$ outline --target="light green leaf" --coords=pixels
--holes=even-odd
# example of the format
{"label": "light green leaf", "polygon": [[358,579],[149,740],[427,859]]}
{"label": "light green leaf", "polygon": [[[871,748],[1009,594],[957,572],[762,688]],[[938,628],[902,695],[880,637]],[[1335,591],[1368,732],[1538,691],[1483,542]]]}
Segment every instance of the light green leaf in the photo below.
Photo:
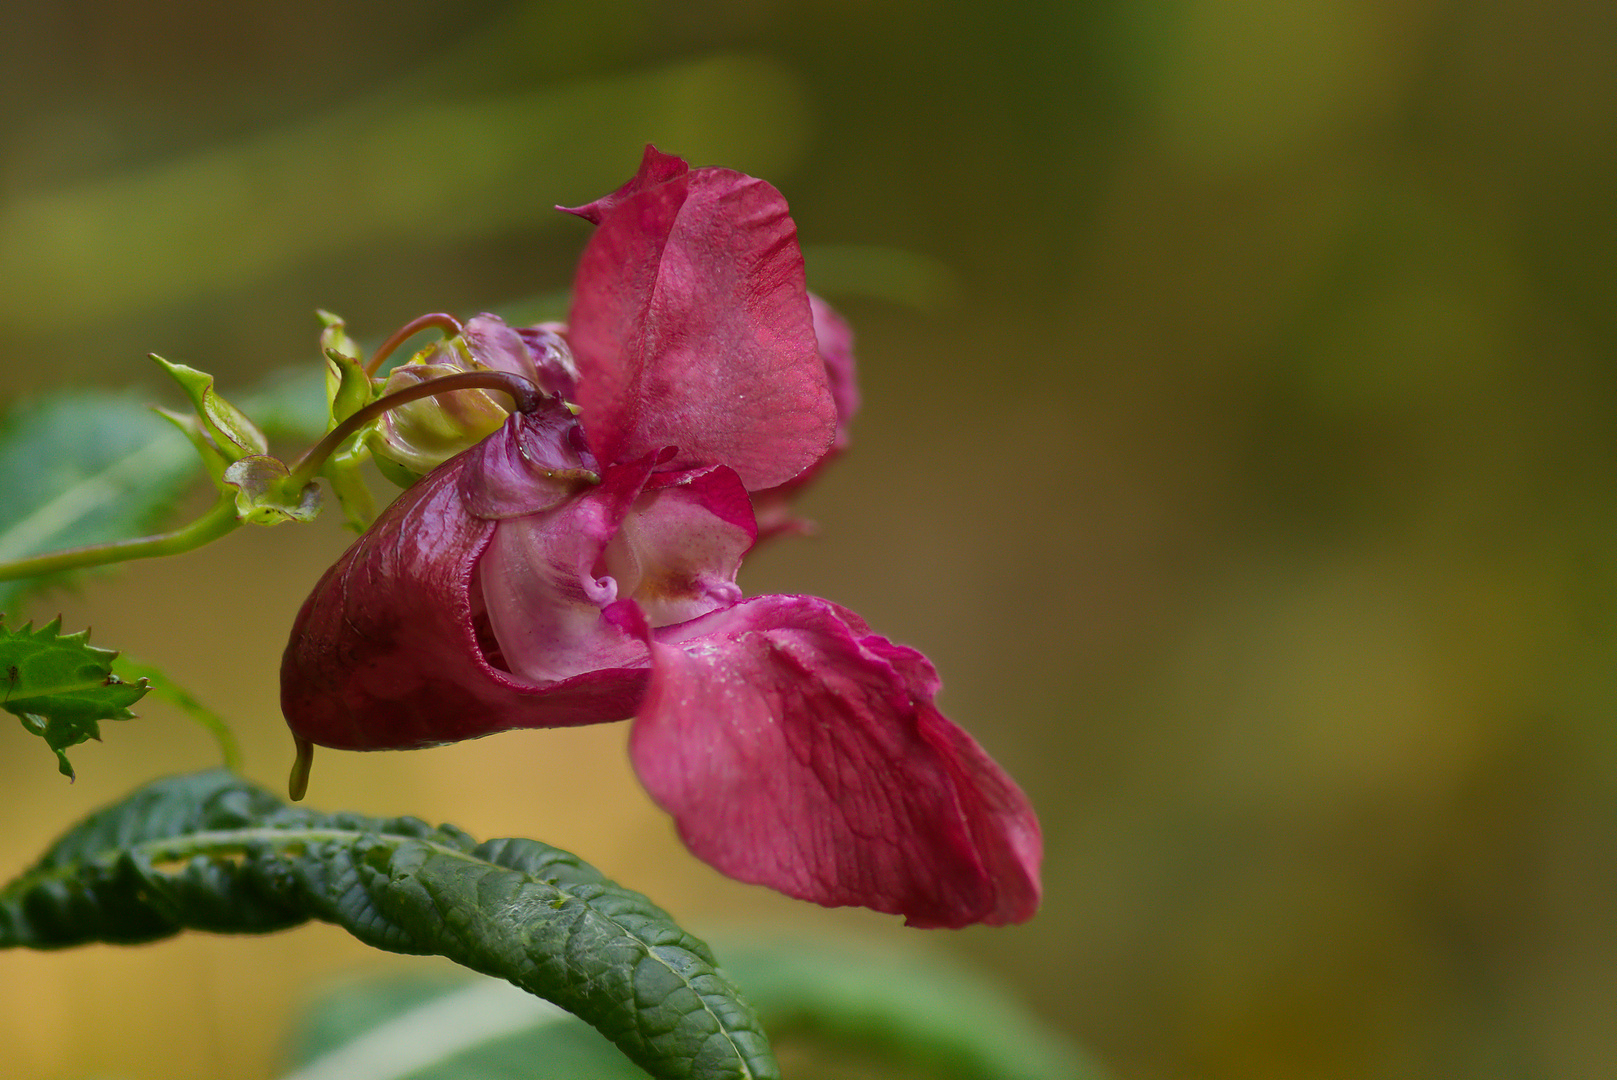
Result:
{"label": "light green leaf", "polygon": [[[795,1080],[851,1075],[938,1080],[1100,1080],[1106,1074],[1061,1036],[1040,1025],[1006,991],[976,971],[934,953],[840,944],[819,939],[751,937],[723,942],[726,970],[746,991],[772,1040],[791,1045]],[[504,985],[436,975],[368,979],[333,988],[318,1000],[292,1032],[287,1080],[520,1080],[535,1076],[534,1062],[544,1062],[544,1080],[634,1080],[645,1077],[586,1025],[517,995]]]}
{"label": "light green leaf", "polygon": [[452,826],[433,827],[413,818],[373,819],[354,814],[323,814],[287,804],[228,773],[215,771],[159,781],[81,822],[0,894],[0,947],[55,948],[92,942],[132,943],[162,938],[187,928],[226,933],[254,933],[283,929],[313,918],[340,925],[362,941],[390,952],[442,955],[474,970],[503,978],[578,1015],[655,1077],[707,1080],[779,1077],[758,1021],[702,942],[684,932],[643,896],[618,887],[568,853],[525,839],[478,842]]}
{"label": "light green leaf", "polygon": [[[138,536],[159,526],[177,499],[199,473],[194,452],[183,435],[133,397],[105,392],[84,391],[58,394],[13,407],[0,426],[0,562],[45,552]],[[47,582],[37,579],[24,582],[0,582],[0,610],[15,613],[21,596]]]}
{"label": "light green leaf", "polygon": [[0,685],[5,686],[0,706],[19,717],[25,730],[42,737],[57,756],[59,772],[71,779],[75,776],[65,751],[90,739],[100,739],[99,721],[133,718],[128,707],[143,696],[149,688],[145,679],[126,683],[110,669],[117,652],[88,645],[88,630],[61,636],[59,620],[33,631],[31,624],[14,631],[0,624]]}
{"label": "light green leaf", "polygon": [[568,1013],[501,982],[446,976],[370,980],[323,994],[293,1034],[288,1057],[295,1067],[280,1080],[509,1080],[527,1080],[537,1075],[535,1062],[543,1062],[544,1080],[645,1080],[647,1073],[630,1062],[597,1032]]}
{"label": "light green leaf", "polygon": [[206,372],[169,361],[152,353],[150,358],[176,382],[190,399],[203,429],[229,462],[243,457],[267,454],[268,446],[264,434],[241,409],[232,404],[215,390],[213,376]]}
{"label": "light green leaf", "polygon": [[822,941],[779,940],[725,945],[726,967],[758,1010],[772,1039],[802,1037],[865,1049],[890,1063],[917,1066],[940,1080],[1099,1080],[1106,1075],[1067,1040],[1039,1024],[1005,989],[973,970],[938,954],[867,948],[837,947]]}

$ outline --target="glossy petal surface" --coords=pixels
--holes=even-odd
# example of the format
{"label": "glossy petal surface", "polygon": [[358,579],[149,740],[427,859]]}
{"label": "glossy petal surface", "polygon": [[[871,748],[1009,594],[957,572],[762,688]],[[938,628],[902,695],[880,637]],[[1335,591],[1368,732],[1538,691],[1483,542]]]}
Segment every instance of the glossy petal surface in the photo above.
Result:
{"label": "glossy petal surface", "polygon": [[906,916],[913,926],[1022,922],[1038,907],[1041,843],[1037,821],[1021,792],[968,736],[940,714],[932,703],[936,679],[921,655],[871,635],[857,618],[824,600],[766,595],[653,636],[653,676],[631,733],[631,755],[640,780],[672,817],[692,852],[729,876],[829,906],[856,904]]}
{"label": "glossy petal surface", "polygon": [[579,490],[577,477],[543,467],[576,462],[555,415],[514,416],[498,433],[445,464],[402,494],[321,579],[299,613],[282,664],[282,707],[293,732],[319,745],[348,749],[400,749],[442,744],[518,727],[564,726],[624,719],[634,712],[646,680],[644,649],[630,648],[632,660],[550,684],[525,680],[491,664],[492,636],[478,631],[483,597],[472,589],[475,570],[501,520],[471,513],[463,487],[477,488],[487,509],[498,509],[519,493],[529,510],[564,505]]}

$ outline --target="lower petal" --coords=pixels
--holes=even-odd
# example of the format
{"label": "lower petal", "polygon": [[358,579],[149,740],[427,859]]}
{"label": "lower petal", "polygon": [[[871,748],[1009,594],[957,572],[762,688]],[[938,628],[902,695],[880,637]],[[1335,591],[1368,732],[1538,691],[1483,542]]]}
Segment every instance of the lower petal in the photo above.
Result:
{"label": "lower petal", "polygon": [[631,733],[631,757],[646,789],[674,817],[682,839],[696,855],[730,876],[828,906],[857,905],[906,916],[910,925],[951,927],[1024,921],[1038,908],[1041,841],[1036,817],[1020,790],[968,735],[943,717],[931,703],[936,679],[920,654],[867,634],[858,618],[816,597],[764,596],[664,631],[652,639],[653,677]]}

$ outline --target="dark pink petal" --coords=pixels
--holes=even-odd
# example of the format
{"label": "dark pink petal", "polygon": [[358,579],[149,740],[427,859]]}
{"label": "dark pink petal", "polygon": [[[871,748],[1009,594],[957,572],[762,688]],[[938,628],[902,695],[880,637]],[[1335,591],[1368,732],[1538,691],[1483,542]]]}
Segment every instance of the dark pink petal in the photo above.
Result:
{"label": "dark pink petal", "polygon": [[469,514],[483,518],[500,519],[531,514],[557,506],[586,486],[599,481],[595,462],[585,449],[576,419],[560,400],[550,399],[536,413],[512,415],[499,432],[479,444],[457,472],[457,491]]}
{"label": "dark pink petal", "polygon": [[518,727],[566,726],[624,719],[635,711],[647,679],[645,651],[637,646],[631,662],[595,670],[558,683],[534,684],[496,666],[498,647],[483,620],[481,591],[472,587],[478,565],[500,521],[471,513],[463,491],[469,475],[480,477],[479,489],[493,476],[523,489],[534,507],[562,505],[579,490],[579,479],[552,475],[549,488],[537,462],[567,463],[570,459],[555,417],[517,415],[493,436],[441,466],[403,493],[320,580],[298,615],[282,664],[282,707],[292,732],[319,745],[349,749],[400,749],[442,744]]}
{"label": "dark pink petal", "polygon": [[491,629],[508,670],[535,683],[563,680],[597,668],[631,666],[644,658],[644,645],[601,619],[601,609],[618,599],[619,585],[602,564],[603,556],[651,472],[653,459],[649,454],[639,462],[605,469],[600,484],[548,511],[506,518],[499,523],[478,566],[478,581]]}
{"label": "dark pink petal", "polygon": [[565,324],[551,322],[515,330],[527,347],[535,365],[541,388],[568,401],[576,400],[579,374],[566,338]]}
{"label": "dark pink petal", "polygon": [[485,367],[518,375],[533,380],[537,373],[533,358],[522,338],[499,317],[484,312],[466,321],[463,328],[462,336],[472,357]]}
{"label": "dark pink petal", "polygon": [[651,635],[654,673],[631,732],[630,753],[638,774],[652,796],[673,815],[681,837],[694,853],[727,875],[829,906],[860,905],[905,916],[912,926],[1018,923],[1032,916],[1039,902],[1040,831],[1026,798],[974,741],[933,707],[936,678],[920,654],[868,634],[856,616],[816,597],[764,596]]}
{"label": "dark pink petal", "polygon": [[569,400],[575,396],[578,373],[564,335],[565,327],[560,324],[549,323],[523,328],[510,328],[499,316],[483,313],[465,322],[462,336],[472,357],[485,367],[520,375],[534,382],[547,393]]}
{"label": "dark pink petal", "polygon": [[860,404],[853,347],[853,335],[850,325],[827,303],[812,292],[809,297],[817,347],[827,371],[830,390],[837,408],[838,427],[834,450],[842,449],[847,443],[849,425]]}
{"label": "dark pink petal", "polygon": [[850,423],[860,404],[853,351],[853,334],[847,322],[824,301],[811,293],[810,300],[817,345],[827,372],[829,387],[837,408],[838,424],[834,442],[819,459],[797,476],[778,486],[754,493],[754,506],[760,539],[769,539],[783,534],[808,532],[812,526],[792,512],[791,503],[801,489],[814,479],[848,444]]}
{"label": "dark pink petal", "polygon": [[652,627],[683,622],[740,600],[742,593],[734,580],[744,556],[757,536],[750,500],[737,475],[725,466],[694,472],[653,474],[605,553],[606,566],[619,582],[620,595],[634,600]]}
{"label": "dark pink petal", "polygon": [[620,203],[629,197],[653,186],[684,175],[690,171],[686,162],[677,156],[665,154],[648,144],[644,152],[642,162],[636,174],[618,190],[591,203],[572,208],[557,206],[558,210],[581,217],[597,225]]}
{"label": "dark pink petal", "polygon": [[750,491],[780,485],[820,459],[836,434],[836,407],[816,344],[796,233],[783,196],[767,183],[729,170],[706,168],[688,172],[657,171],[593,206],[600,223],[580,259],[568,335],[581,375],[578,400],[591,449],[603,463],[627,461],[669,445],[679,448],[670,469],[694,469],[722,463],[734,469]]}

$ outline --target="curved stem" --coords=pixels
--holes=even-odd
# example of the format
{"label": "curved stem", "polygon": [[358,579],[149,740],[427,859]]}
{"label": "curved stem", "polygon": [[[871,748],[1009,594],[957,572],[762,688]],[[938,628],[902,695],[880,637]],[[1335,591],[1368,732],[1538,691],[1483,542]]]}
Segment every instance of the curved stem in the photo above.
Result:
{"label": "curved stem", "polygon": [[462,324],[449,313],[431,313],[412,320],[396,331],[378,348],[364,368],[366,374],[373,376],[387,357],[405,341],[425,329],[436,328],[444,331],[448,337],[458,335],[463,331]]}
{"label": "curved stem", "polygon": [[295,759],[289,776],[288,789],[290,800],[295,802],[303,799],[307,791],[313,757],[314,745],[309,741],[299,736],[294,735]]}
{"label": "curved stem", "polygon": [[0,580],[18,579],[136,559],[176,554],[195,549],[227,534],[240,525],[233,495],[223,494],[210,510],[188,525],[172,532],[145,537],[84,546],[0,563]]}
{"label": "curved stem", "polygon": [[311,481],[325,461],[355,432],[392,409],[422,398],[464,389],[491,389],[503,392],[512,398],[516,412],[529,413],[537,410],[544,395],[533,382],[521,376],[502,371],[487,370],[458,373],[429,380],[403,388],[362,407],[335,427],[291,467],[288,483],[305,484]]}

